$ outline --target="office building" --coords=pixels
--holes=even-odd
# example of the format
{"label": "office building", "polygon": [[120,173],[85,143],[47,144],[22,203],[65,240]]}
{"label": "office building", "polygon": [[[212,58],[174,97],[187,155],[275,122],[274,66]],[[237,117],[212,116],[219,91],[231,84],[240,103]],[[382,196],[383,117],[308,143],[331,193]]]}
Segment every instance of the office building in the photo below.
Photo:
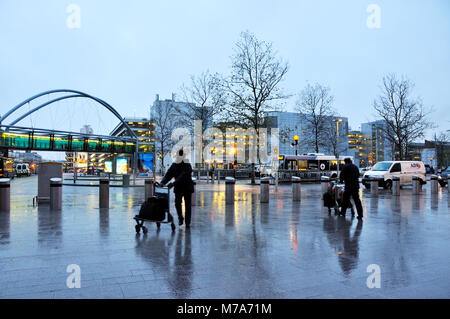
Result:
{"label": "office building", "polygon": [[386,124],[384,120],[378,120],[373,122],[361,123],[361,132],[363,136],[364,140],[363,146],[365,151],[364,160],[368,166],[372,166],[378,162],[388,160],[392,160],[392,148],[389,142],[386,137],[385,130],[387,129]]}

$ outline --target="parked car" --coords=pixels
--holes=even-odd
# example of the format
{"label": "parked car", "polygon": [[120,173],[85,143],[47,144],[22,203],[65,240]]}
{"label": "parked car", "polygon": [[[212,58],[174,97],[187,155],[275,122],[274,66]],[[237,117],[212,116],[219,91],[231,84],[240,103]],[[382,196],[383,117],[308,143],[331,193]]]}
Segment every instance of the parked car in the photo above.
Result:
{"label": "parked car", "polygon": [[448,179],[450,176],[450,166],[449,166],[444,170],[442,170],[442,171],[438,177],[439,184],[443,187],[448,184]]}
{"label": "parked car", "polygon": [[373,168],[370,166],[367,167],[359,168],[360,176],[363,176],[365,172],[369,171]]}
{"label": "parked car", "polygon": [[19,176],[30,176],[31,174],[30,168],[28,163],[18,163],[16,166],[15,171],[16,169],[16,175]]}
{"label": "parked car", "polygon": [[255,168],[256,168],[257,176],[262,177],[267,176],[271,176],[273,168],[271,166],[265,165],[256,165]]}
{"label": "parked car", "polygon": [[424,163],[419,161],[383,161],[376,164],[372,169],[364,174],[362,180],[363,185],[368,189],[370,188],[370,181],[374,179],[378,180],[378,185],[386,189],[390,189],[392,186],[392,176],[397,175],[400,179],[400,186],[408,185],[412,185],[412,176],[417,175],[420,179],[422,184],[426,184],[426,172]]}

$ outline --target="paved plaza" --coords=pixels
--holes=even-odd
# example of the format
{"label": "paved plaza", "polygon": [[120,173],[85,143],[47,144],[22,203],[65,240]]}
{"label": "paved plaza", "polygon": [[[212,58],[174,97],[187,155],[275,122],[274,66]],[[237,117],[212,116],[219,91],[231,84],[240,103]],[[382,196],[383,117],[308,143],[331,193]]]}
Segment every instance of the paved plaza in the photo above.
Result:
{"label": "paved plaza", "polygon": [[[173,234],[169,225],[162,225],[159,233],[151,223],[148,234],[136,235],[134,218],[144,197],[144,187],[110,188],[110,209],[98,209],[98,187],[63,187],[63,212],[52,212],[45,204],[33,208],[32,199],[37,193],[37,177],[15,178],[11,184],[11,212],[0,214],[0,298],[450,298],[449,264],[450,260],[450,200],[446,189],[440,189],[437,195],[431,194],[427,184],[420,196],[413,196],[410,188],[401,189],[401,197],[393,197],[388,191],[380,190],[379,197],[372,197],[370,192],[361,190],[365,218],[360,222],[348,213],[346,218],[330,215],[322,205],[320,184],[302,184],[302,201],[294,204],[290,185],[271,186],[270,204],[259,203],[259,186],[236,184],[236,205],[225,205],[225,184],[198,184],[197,206],[193,208],[192,229],[177,228]],[[81,288],[68,288],[66,282],[68,276],[67,265],[78,264],[81,270]],[[371,273],[367,271],[368,266],[374,264],[380,267],[381,287],[369,289],[366,282]]]}

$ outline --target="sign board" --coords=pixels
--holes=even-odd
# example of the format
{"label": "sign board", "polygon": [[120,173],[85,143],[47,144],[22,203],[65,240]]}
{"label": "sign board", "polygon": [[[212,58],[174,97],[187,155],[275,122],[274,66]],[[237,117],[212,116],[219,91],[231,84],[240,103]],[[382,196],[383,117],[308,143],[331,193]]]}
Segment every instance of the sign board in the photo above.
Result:
{"label": "sign board", "polygon": [[153,153],[139,153],[139,157],[138,166],[139,173],[149,173],[153,171],[154,155]]}
{"label": "sign board", "polygon": [[105,163],[104,172],[108,173],[112,173],[112,161],[105,161]]}
{"label": "sign board", "polygon": [[127,174],[128,165],[128,161],[127,158],[117,158],[116,161],[116,173],[119,174]]}

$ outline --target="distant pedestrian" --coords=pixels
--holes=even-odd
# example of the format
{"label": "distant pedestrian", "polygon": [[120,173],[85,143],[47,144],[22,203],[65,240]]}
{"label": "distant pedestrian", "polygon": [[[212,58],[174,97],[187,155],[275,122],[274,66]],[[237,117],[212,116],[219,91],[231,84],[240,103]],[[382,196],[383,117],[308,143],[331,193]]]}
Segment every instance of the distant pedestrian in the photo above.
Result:
{"label": "distant pedestrian", "polygon": [[[175,205],[177,212],[180,227],[182,225],[185,218],[185,221],[186,227],[190,227],[191,219],[191,204],[192,194],[194,190],[193,182],[191,177],[192,173],[192,168],[191,166],[184,157],[184,153],[182,149],[180,149],[176,157],[175,161],[170,167],[161,182],[163,185],[169,182],[173,177],[175,180],[174,182],[169,184],[169,188],[174,186],[175,200]],[[183,219],[182,208],[182,199],[184,199],[185,207],[185,217]]]}
{"label": "distant pedestrian", "polygon": [[359,198],[359,171],[357,167],[352,162],[350,158],[345,158],[345,164],[340,174],[340,181],[341,183],[345,182],[345,188],[343,196],[343,205],[340,212],[341,216],[345,216],[347,208],[351,205],[350,200],[350,196],[355,203],[358,215],[357,219],[362,219],[363,215],[363,211],[361,202]]}

